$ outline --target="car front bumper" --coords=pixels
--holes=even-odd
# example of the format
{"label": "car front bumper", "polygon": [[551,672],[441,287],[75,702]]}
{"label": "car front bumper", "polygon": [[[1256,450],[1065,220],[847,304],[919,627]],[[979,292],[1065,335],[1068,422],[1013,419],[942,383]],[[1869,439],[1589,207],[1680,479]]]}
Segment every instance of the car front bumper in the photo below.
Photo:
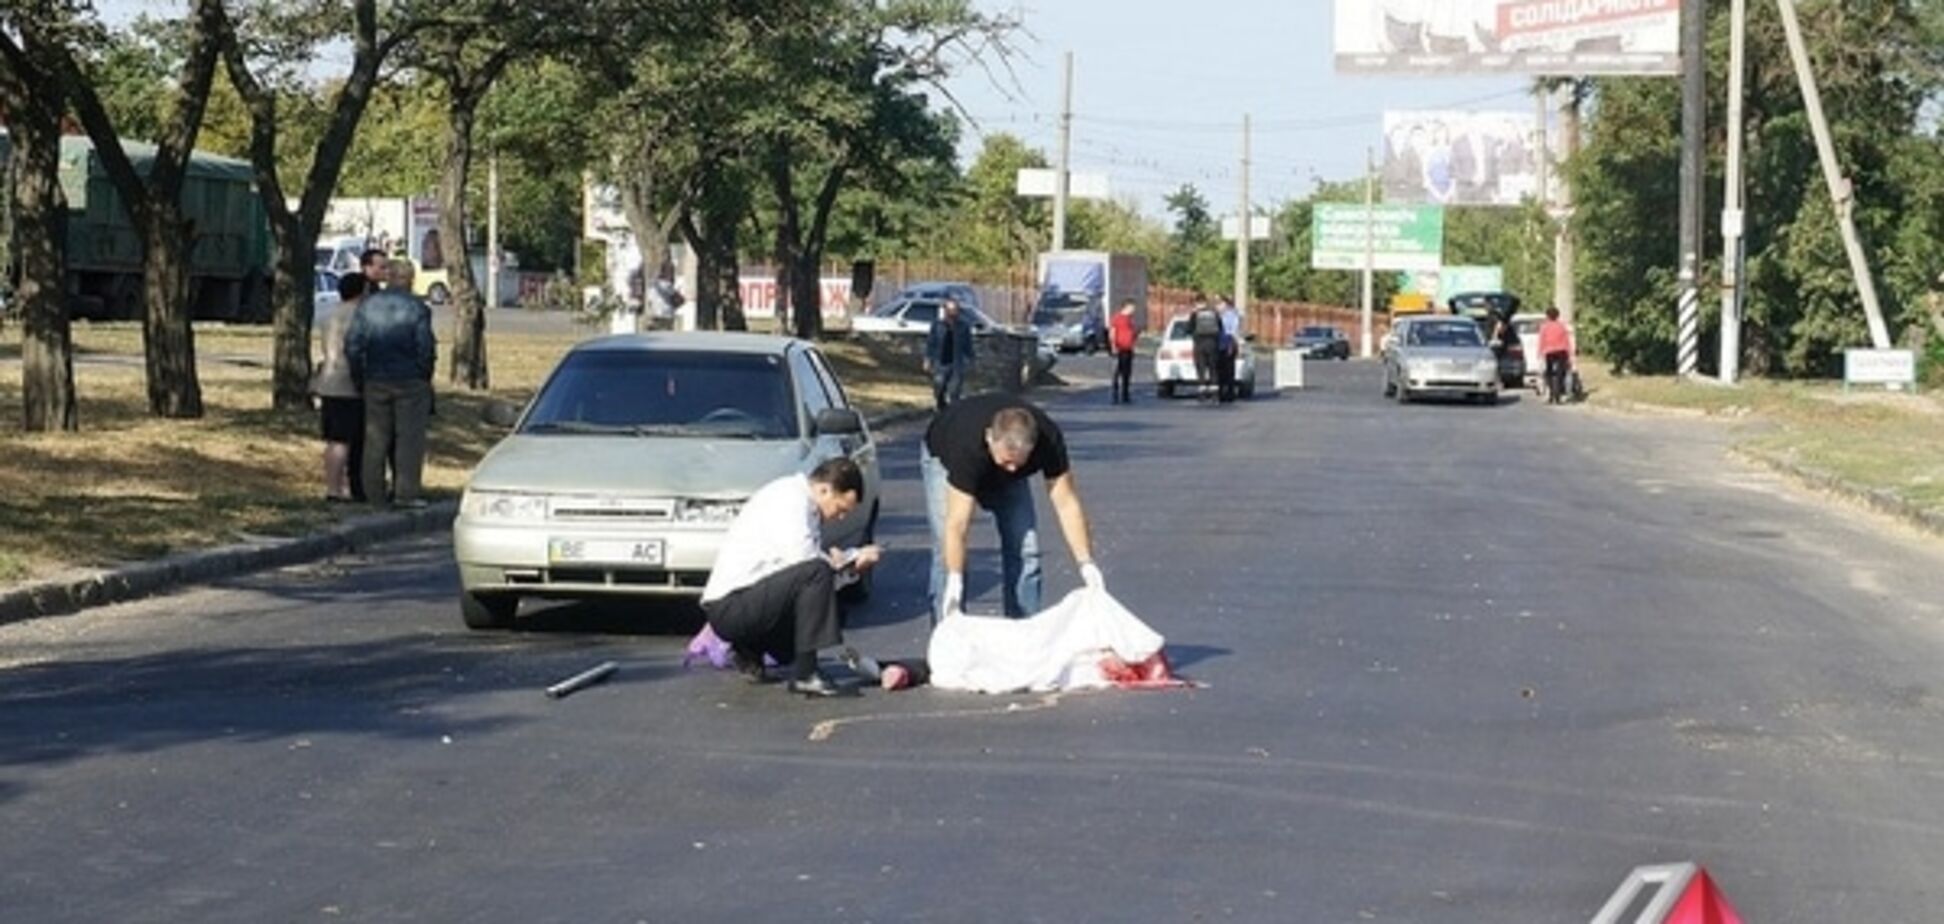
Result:
{"label": "car front bumper", "polygon": [[[462,517],[454,523],[454,552],[464,590],[473,593],[506,593],[567,597],[607,595],[700,596],[727,532],[725,527],[665,523],[627,527],[546,522],[486,522]],[[555,561],[551,554],[555,539],[596,543],[661,541],[663,552],[660,563],[625,563],[613,561]]]}

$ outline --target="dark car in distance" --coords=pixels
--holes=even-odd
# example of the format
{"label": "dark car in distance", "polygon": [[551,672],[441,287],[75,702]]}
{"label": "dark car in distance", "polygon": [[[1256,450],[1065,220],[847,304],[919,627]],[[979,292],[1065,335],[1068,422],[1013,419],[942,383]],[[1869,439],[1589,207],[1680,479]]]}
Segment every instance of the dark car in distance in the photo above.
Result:
{"label": "dark car in distance", "polygon": [[1330,326],[1306,326],[1297,331],[1290,340],[1290,348],[1300,352],[1305,358],[1349,360],[1350,356],[1350,343],[1343,330]]}

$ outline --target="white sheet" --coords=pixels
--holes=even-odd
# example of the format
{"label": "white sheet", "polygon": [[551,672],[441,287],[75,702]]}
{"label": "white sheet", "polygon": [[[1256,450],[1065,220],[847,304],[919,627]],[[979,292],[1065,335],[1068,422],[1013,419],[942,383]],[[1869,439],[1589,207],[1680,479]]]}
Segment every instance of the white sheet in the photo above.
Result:
{"label": "white sheet", "polygon": [[1025,619],[964,615],[949,616],[934,629],[927,652],[932,684],[938,688],[988,693],[1082,689],[1111,686],[1097,665],[1109,652],[1131,664],[1145,660],[1161,649],[1165,639],[1105,592],[1083,588],[1073,592],[1053,606]]}

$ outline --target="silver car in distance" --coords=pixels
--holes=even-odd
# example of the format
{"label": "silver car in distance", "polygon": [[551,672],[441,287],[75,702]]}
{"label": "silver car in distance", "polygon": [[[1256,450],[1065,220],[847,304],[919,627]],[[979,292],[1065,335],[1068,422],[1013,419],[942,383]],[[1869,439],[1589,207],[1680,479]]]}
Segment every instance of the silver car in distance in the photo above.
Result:
{"label": "silver car in distance", "polygon": [[1385,379],[1384,394],[1403,404],[1424,396],[1457,397],[1488,404],[1496,404],[1500,387],[1497,358],[1482,337],[1476,323],[1467,317],[1419,315],[1400,318],[1392,332],[1394,341],[1384,354]]}

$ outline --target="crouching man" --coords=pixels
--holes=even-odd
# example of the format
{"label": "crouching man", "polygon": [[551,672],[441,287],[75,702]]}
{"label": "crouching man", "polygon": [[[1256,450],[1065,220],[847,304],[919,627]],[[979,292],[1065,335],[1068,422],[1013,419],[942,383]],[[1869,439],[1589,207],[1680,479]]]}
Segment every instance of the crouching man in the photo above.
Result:
{"label": "crouching man", "polygon": [[838,696],[856,691],[838,686],[818,669],[818,651],[842,644],[836,592],[840,572],[863,572],[876,565],[882,553],[876,545],[844,550],[823,547],[822,524],[845,516],[858,506],[864,485],[861,471],[849,458],[839,457],[822,462],[809,475],[792,474],[770,482],[749,499],[730,528],[702,596],[702,606],[713,631],[733,648],[737,669],[753,682],[765,682],[764,655],[789,668],[788,691],[809,696]]}

